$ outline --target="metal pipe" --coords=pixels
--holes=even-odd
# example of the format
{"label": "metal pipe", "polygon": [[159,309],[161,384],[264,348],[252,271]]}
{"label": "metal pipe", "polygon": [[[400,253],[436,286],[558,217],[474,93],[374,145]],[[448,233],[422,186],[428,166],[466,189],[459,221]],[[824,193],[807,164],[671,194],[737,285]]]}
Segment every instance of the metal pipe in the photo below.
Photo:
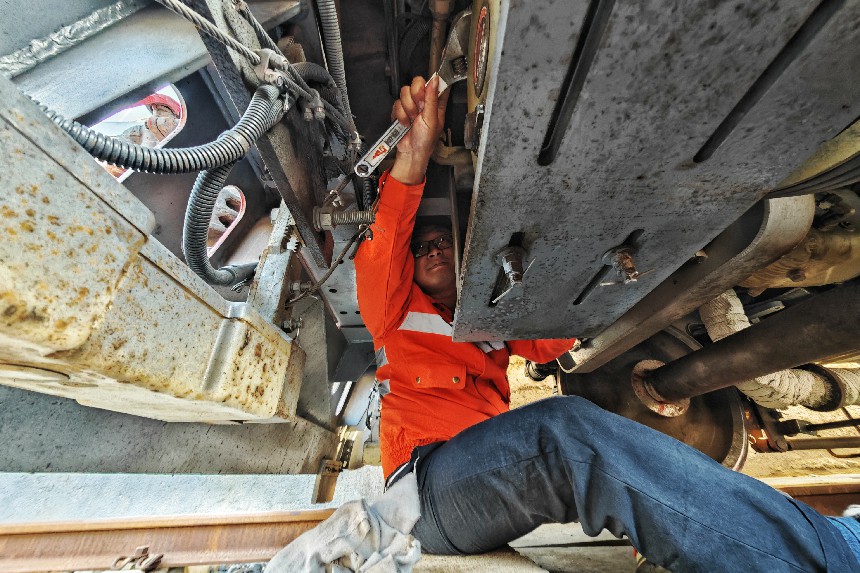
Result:
{"label": "metal pipe", "polygon": [[774,372],[798,366],[855,349],[860,345],[860,285],[838,287],[784,310],[761,322],[649,373],[645,382],[658,396],[670,401],[696,396]]}
{"label": "metal pipe", "polygon": [[819,449],[860,448],[860,437],[825,437],[821,438],[810,438],[790,439],[786,440],[789,451]]}
{"label": "metal pipe", "polygon": [[447,40],[446,35],[446,27],[447,21],[453,9],[453,0],[430,0],[429,7],[433,17],[431,32],[428,73],[428,77],[434,73],[439,69],[441,62],[441,55]]}
{"label": "metal pipe", "polygon": [[833,422],[804,425],[803,429],[804,432],[809,432],[848,427],[860,427],[860,420],[856,419],[849,419],[845,420],[841,420]]}

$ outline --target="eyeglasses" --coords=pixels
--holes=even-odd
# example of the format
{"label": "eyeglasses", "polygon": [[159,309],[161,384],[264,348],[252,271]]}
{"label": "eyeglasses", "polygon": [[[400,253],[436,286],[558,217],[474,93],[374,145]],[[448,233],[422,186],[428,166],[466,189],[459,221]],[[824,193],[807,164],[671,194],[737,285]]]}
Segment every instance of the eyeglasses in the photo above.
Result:
{"label": "eyeglasses", "polygon": [[416,259],[427,255],[430,251],[431,245],[435,246],[440,251],[453,247],[453,240],[452,236],[446,234],[432,240],[428,241],[413,242],[410,247],[413,254]]}

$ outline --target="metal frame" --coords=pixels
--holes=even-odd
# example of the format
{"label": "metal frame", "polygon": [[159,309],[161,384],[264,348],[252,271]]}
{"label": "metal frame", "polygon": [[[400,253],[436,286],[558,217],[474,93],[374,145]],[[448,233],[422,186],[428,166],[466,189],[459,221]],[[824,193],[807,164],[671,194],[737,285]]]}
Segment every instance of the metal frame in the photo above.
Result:
{"label": "metal frame", "polygon": [[[584,4],[505,2],[494,20],[497,37],[491,63],[491,73],[454,334],[457,340],[516,339],[599,335],[748,210],[826,141],[860,115],[860,82],[846,80],[860,77],[860,42],[856,42],[859,2],[845,2],[796,48],[786,48],[816,8],[812,2],[759,3],[735,12],[735,5],[656,0],[645,2],[615,1],[606,26],[592,27]],[[538,158],[566,72],[576,65],[581,29],[605,30],[591,61],[555,159],[544,166]],[[524,294],[490,304],[500,270],[495,256],[516,239],[535,263],[526,275]],[[597,287],[578,304],[573,304],[604,265],[602,256],[636,235],[634,262],[641,275],[636,281]],[[790,54],[767,90],[758,95],[706,160],[693,158],[764,73],[785,48]]]}

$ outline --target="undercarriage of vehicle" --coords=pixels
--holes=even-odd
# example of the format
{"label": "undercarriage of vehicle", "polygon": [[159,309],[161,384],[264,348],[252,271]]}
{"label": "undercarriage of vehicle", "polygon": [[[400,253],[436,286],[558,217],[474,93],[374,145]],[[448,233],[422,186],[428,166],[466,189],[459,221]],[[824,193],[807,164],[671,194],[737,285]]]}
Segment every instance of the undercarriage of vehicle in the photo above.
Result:
{"label": "undercarriage of vehicle", "polygon": [[[452,85],[445,131],[434,153],[418,219],[452,224],[457,248],[458,299],[453,328],[455,340],[469,342],[578,337],[577,347],[556,363],[526,365],[535,380],[555,375],[560,393],[583,395],[601,406],[665,432],[740,470],[749,445],[760,453],[817,449],[853,454],[860,446],[860,434],[817,435],[835,428],[859,428],[860,368],[860,0],[746,2],[477,0],[280,0],[78,0],[61,4],[9,0],[0,45],[0,231],[0,427],[5,438],[0,463],[7,471],[319,473],[319,500],[327,497],[339,470],[378,462],[378,408],[373,345],[358,308],[352,256],[370,234],[378,177],[393,156],[367,177],[356,176],[355,165],[390,125],[390,109],[402,85],[447,63],[466,79]],[[135,107],[149,110],[142,124],[115,115]],[[800,405],[815,419],[783,414]],[[452,36],[461,51],[442,53]]]}

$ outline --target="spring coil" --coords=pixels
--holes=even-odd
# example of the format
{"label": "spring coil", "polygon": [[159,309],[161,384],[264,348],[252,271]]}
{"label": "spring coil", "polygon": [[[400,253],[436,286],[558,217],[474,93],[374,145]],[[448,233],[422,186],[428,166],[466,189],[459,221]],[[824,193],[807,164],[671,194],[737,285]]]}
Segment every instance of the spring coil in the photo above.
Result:
{"label": "spring coil", "polygon": [[279,98],[279,89],[270,85],[261,85],[255,92],[247,109],[236,125],[231,129],[221,134],[215,141],[194,147],[178,149],[160,149],[141,146],[99,133],[73,120],[66,119],[57,113],[36,102],[46,115],[94,157],[117,166],[138,171],[163,174],[177,174],[212,169],[237,161],[243,157],[250,146],[279,119],[270,113]]}
{"label": "spring coil", "polygon": [[364,211],[358,211],[336,212],[331,213],[331,218],[333,225],[351,225],[372,224],[375,220],[375,213],[372,211],[366,210]]}

